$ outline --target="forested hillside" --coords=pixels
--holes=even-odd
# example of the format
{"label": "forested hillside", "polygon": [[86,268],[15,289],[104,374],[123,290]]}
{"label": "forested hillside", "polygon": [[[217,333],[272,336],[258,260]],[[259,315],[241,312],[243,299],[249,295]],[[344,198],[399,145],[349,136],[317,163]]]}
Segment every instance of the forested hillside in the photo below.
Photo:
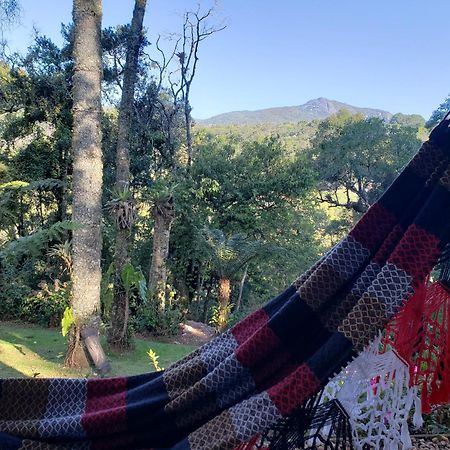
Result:
{"label": "forested hillside", "polygon": [[372,108],[366,108],[354,106],[337,101],[324,98],[319,98],[308,101],[304,105],[269,108],[253,111],[234,111],[220,114],[198,122],[207,125],[232,125],[267,124],[277,124],[303,121],[322,120],[344,109],[353,114],[361,113],[366,117],[377,117],[388,121],[392,116],[390,112]]}

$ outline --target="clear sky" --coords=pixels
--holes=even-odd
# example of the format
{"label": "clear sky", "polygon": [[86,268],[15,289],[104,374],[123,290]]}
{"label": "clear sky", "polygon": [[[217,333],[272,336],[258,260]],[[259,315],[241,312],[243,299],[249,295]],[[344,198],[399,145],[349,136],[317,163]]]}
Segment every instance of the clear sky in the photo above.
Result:
{"label": "clear sky", "polygon": [[[220,0],[220,15],[227,23],[227,29],[203,42],[197,75],[192,90],[193,117],[202,118],[229,111],[301,104],[312,98],[325,97],[359,106],[382,108],[391,112],[418,113],[428,118],[432,111],[450,93],[450,35],[448,28],[450,13],[450,0]],[[59,43],[60,24],[70,22],[72,1],[68,0],[21,0],[22,10],[21,24],[9,33],[10,49],[24,49],[31,43],[33,26]],[[181,23],[180,13],[197,5],[197,0],[148,0],[145,22],[151,41],[157,34],[179,31]],[[104,26],[129,22],[132,14],[133,0],[103,0]]]}

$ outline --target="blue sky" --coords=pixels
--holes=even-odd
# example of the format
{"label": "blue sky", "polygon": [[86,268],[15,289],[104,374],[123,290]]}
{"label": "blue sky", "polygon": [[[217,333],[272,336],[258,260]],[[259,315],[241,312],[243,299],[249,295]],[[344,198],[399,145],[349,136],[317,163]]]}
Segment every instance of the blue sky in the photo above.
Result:
{"label": "blue sky", "polygon": [[[227,29],[207,40],[200,50],[199,68],[192,90],[193,117],[202,118],[229,111],[301,104],[312,98],[326,97],[356,105],[385,109],[391,112],[418,113],[427,118],[450,91],[450,34],[447,29],[450,15],[450,0],[220,0],[220,17],[227,22]],[[71,0],[22,0],[22,23],[9,33],[10,48],[23,50],[31,43],[33,26],[59,43],[60,24],[71,22]],[[181,23],[180,13],[197,5],[195,0],[149,0],[145,22],[151,40],[157,35],[179,30]],[[103,0],[104,27],[128,22],[132,15],[133,0]]]}

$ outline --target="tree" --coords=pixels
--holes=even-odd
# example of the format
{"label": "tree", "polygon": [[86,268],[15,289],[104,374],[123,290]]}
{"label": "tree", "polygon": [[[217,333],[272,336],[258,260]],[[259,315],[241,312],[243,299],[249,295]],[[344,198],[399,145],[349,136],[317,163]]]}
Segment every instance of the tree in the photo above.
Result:
{"label": "tree", "polygon": [[4,56],[6,45],[7,45],[6,40],[4,36],[5,32],[13,23],[17,21],[20,9],[19,0],[0,0],[0,54]]}
{"label": "tree", "polygon": [[73,7],[74,30],[73,117],[73,136],[72,141],[73,163],[73,219],[80,227],[73,232],[73,287],[71,303],[75,322],[70,335],[66,361],[68,366],[88,366],[88,361],[81,342],[100,371],[107,371],[109,367],[98,340],[100,319],[101,253],[102,247],[101,224],[102,217],[101,198],[102,193],[101,102],[101,84],[102,74],[100,41],[102,8],[101,0],[74,0]]}
{"label": "tree", "polygon": [[[73,66],[69,50],[70,44],[60,49],[50,40],[44,36],[36,35],[33,43],[24,57],[16,56],[10,59],[11,66],[4,64],[0,69],[0,110],[2,114],[2,137],[6,144],[1,156],[10,168],[10,176],[18,180],[35,181],[42,179],[55,178],[61,181],[54,193],[57,200],[58,220],[63,221],[67,219],[68,188],[68,174],[71,170],[70,144],[72,123],[70,86]],[[48,199],[43,195],[40,207],[49,206]]]}
{"label": "tree", "polygon": [[[217,28],[208,24],[208,20],[213,12],[212,8],[202,14],[199,7],[195,12],[185,12],[181,36],[176,42],[171,54],[167,57],[156,42],[156,47],[162,58],[160,62],[153,60],[154,65],[158,67],[160,76],[158,85],[160,90],[165,75],[167,86],[162,91],[162,95],[157,97],[158,111],[164,134],[164,144],[159,152],[163,158],[156,174],[157,181],[170,180],[168,185],[162,190],[157,185],[157,200],[152,209],[154,221],[152,257],[149,274],[149,288],[157,302],[160,311],[164,311],[166,285],[167,281],[167,261],[171,229],[172,224],[175,218],[175,199],[170,183],[181,182],[188,175],[193,159],[192,127],[191,108],[189,101],[190,89],[196,73],[198,60],[199,43],[225,27]],[[182,171],[179,165],[181,142],[177,139],[180,128],[179,118],[182,109],[184,117],[185,145],[187,153],[187,158]],[[169,68],[176,55],[179,65],[176,69],[170,72]],[[167,195],[161,195],[164,191]]]}
{"label": "tree", "polygon": [[425,119],[421,115],[417,114],[409,114],[397,113],[392,116],[390,123],[393,124],[398,124],[398,125],[410,127],[418,129],[425,126]]}
{"label": "tree", "polygon": [[199,46],[201,42],[213,34],[223,30],[226,26],[215,27],[208,24],[208,20],[211,16],[213,12],[213,8],[208,9],[205,13],[200,13],[200,5],[195,12],[189,11],[184,14],[184,21],[182,30],[181,45],[180,51],[176,53],[180,66],[181,77],[180,90],[182,94],[183,107],[185,120],[186,144],[188,156],[187,164],[189,169],[192,163],[193,154],[192,133],[192,123],[190,99],[190,92],[192,83],[195,77],[199,55]]}
{"label": "tree", "polygon": [[[41,283],[67,276],[53,267],[45,252],[56,241],[69,239],[71,229],[67,220],[67,207],[70,193],[71,161],[70,148],[72,121],[70,87],[73,68],[69,43],[60,49],[44,36],[36,34],[33,42],[25,55],[12,54],[0,67],[0,134],[0,164],[2,168],[0,211],[0,244],[4,252],[8,249],[8,259],[3,258],[0,269],[0,294],[1,314],[34,320],[24,309],[28,297],[32,296]],[[26,258],[12,257],[12,252],[35,242],[33,251],[28,250]]]}
{"label": "tree", "polygon": [[216,325],[219,331],[224,331],[228,321],[228,317],[231,310],[231,294],[233,277],[253,259],[269,251],[269,247],[260,241],[254,241],[248,240],[246,236],[242,234],[234,234],[228,238],[221,230],[205,228],[203,232],[203,237],[207,252],[214,275],[217,279],[218,287],[218,305],[216,317],[214,319]]}
{"label": "tree", "polygon": [[441,120],[443,120],[450,110],[450,94],[438,107],[437,109],[433,111],[432,115],[426,123],[427,128],[431,129],[432,128],[438,124]]}
{"label": "tree", "polygon": [[[215,134],[216,129],[195,131],[195,154],[191,171],[192,177],[177,189],[177,219],[173,226],[169,262],[174,285],[179,294],[178,302],[187,306],[195,320],[205,320],[205,312],[217,286],[208,258],[198,245],[197,230],[207,226],[214,229],[220,229],[226,237],[244,233],[250,241],[263,242],[273,247],[284,248],[285,252],[274,252],[270,258],[256,258],[249,263],[246,287],[242,299],[242,313],[248,312],[252,306],[259,305],[262,299],[275,294],[277,289],[281,288],[297,276],[298,268],[306,268],[318,255],[321,250],[321,242],[317,238],[318,215],[311,194],[314,184],[310,162],[304,153],[285,146],[280,138],[261,136],[259,140],[244,139],[230,129],[226,136]],[[281,265],[284,271],[277,270]]]}
{"label": "tree", "polygon": [[160,189],[154,189],[152,213],[155,221],[154,226],[151,263],[150,267],[148,285],[149,289],[157,303],[160,314],[165,312],[165,295],[167,279],[167,261],[169,253],[170,230],[175,219],[174,196],[172,191],[162,184]]}
{"label": "tree", "polygon": [[343,111],[327,119],[321,123],[315,136],[312,141],[309,154],[314,163],[319,181],[318,188],[319,199],[330,206],[345,208],[357,214],[363,213],[388,186],[415,152],[420,143],[417,137],[418,129],[410,126],[402,126],[398,124],[388,124],[377,118],[365,118],[360,115],[350,115],[347,111]]}
{"label": "tree", "polygon": [[111,326],[108,341],[112,346],[120,349],[130,347],[128,332],[129,302],[128,296],[122,282],[122,273],[129,260],[130,230],[133,224],[134,212],[134,205],[130,191],[130,157],[129,144],[133,113],[135,85],[137,80],[138,60],[141,47],[143,32],[143,21],[146,5],[146,0],[136,0],[128,39],[126,59],[124,70],[122,96],[119,110],[117,148],[116,153],[116,178],[115,189],[120,198],[115,205],[115,213],[118,217],[116,221],[115,272],[114,295],[111,316]]}

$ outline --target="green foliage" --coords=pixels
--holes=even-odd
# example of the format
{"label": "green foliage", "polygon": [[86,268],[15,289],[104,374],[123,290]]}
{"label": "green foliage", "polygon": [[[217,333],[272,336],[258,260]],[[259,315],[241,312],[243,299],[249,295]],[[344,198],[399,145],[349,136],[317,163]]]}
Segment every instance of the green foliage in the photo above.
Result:
{"label": "green foliage", "polygon": [[106,271],[102,274],[101,291],[100,297],[101,303],[102,316],[105,320],[109,320],[111,310],[114,292],[114,282],[115,268],[113,263],[111,263]]}
{"label": "green foliage", "polygon": [[159,357],[153,349],[149,349],[147,353],[148,356],[156,372],[165,370],[164,369],[164,368],[159,365]]}
{"label": "green foliage", "polygon": [[407,115],[409,114],[396,113],[398,114],[394,114],[390,121],[391,124],[396,124],[407,127],[411,127],[417,129],[421,128],[425,126],[425,119],[421,115],[415,114]]}
{"label": "green foliage", "polygon": [[[130,34],[130,25],[120,25],[113,27],[109,27],[102,30],[101,40],[103,60],[103,75],[104,81],[107,86],[107,93],[111,96],[115,94],[119,84],[121,84],[123,76],[123,66],[125,65],[127,44]],[[149,63],[147,55],[144,52],[145,48],[150,44],[145,36],[142,36],[142,40],[140,50],[138,74],[140,78],[144,77],[147,73],[146,71]]]}
{"label": "green foliage", "polygon": [[[228,325],[254,309],[289,283],[347,230],[350,225],[387,186],[416,149],[425,135],[422,117],[396,114],[390,123],[342,113],[325,121],[237,126],[194,127],[194,160],[189,173],[186,167],[186,151],[182,144],[184,120],[168,89],[159,92],[147,53],[142,50],[132,128],[130,133],[131,185],[125,192],[113,190],[118,111],[114,106],[105,108],[102,118],[104,169],[103,204],[118,214],[103,216],[103,277],[101,289],[102,319],[108,323],[115,280],[113,260],[116,227],[113,222],[122,211],[133,243],[130,258],[121,275],[123,285],[130,299],[130,322],[135,329],[156,334],[176,334],[180,321],[186,317],[218,324],[219,311],[216,306],[219,277],[225,276],[231,280],[231,298],[234,303],[245,266],[248,270],[239,311],[228,305],[223,317],[228,317]],[[1,317],[35,316],[44,323],[66,311],[59,293],[44,293],[36,288],[42,280],[70,280],[71,264],[69,239],[75,224],[67,221],[71,196],[72,159],[71,155],[72,99],[70,93],[73,64],[71,57],[73,29],[63,27],[65,44],[61,49],[46,37],[37,35],[26,55],[15,57],[11,65],[0,64],[0,298]],[[165,314],[152,307],[144,274],[150,263],[153,223],[152,208],[170,200],[175,202],[176,218],[172,226],[167,267],[171,287]],[[105,29],[102,35],[104,66],[104,92],[112,106],[118,97],[129,26]],[[318,190],[325,202],[317,202]]]}
{"label": "green foliage", "polygon": [[[222,331],[229,327],[233,320],[234,322],[232,312],[233,312],[234,304],[231,303],[223,309],[218,305],[214,305],[212,308],[212,312],[211,317],[209,321],[209,324],[215,327],[218,332]],[[225,322],[223,321],[226,317]]]}
{"label": "green foliage", "polygon": [[426,123],[427,128],[431,129],[432,128],[438,124],[446,115],[450,110],[450,94],[437,108],[437,109],[433,111],[432,115]]}
{"label": "green foliage", "polygon": [[[42,186],[37,185],[34,189],[38,188],[45,189],[52,189],[61,186],[61,180],[55,180],[58,175],[59,169],[59,155],[54,150],[52,143],[48,138],[42,137],[38,137],[28,145],[20,149],[15,156],[14,161],[14,171],[21,180],[30,181],[38,180]],[[52,180],[53,183],[46,182],[43,180]]]}
{"label": "green foliage", "polygon": [[216,229],[204,228],[201,233],[200,239],[203,239],[206,257],[210,259],[213,271],[220,277],[231,278],[241,269],[253,259],[281,251],[282,250],[274,246],[270,246],[261,241],[252,241],[248,239],[246,235],[238,233],[228,237],[220,230]]}
{"label": "green foliage", "polygon": [[450,406],[443,406],[433,410],[431,413],[424,416],[424,423],[420,431],[429,434],[450,434]]}
{"label": "green foliage", "polygon": [[33,323],[37,323],[43,326],[51,326],[55,327],[59,325],[66,309],[69,305],[70,288],[70,284],[66,283],[60,284],[57,280],[52,285],[45,282],[40,282],[40,290],[25,299],[21,311],[21,317],[26,320]]}
{"label": "green foliage", "polygon": [[24,214],[24,203],[31,202],[36,202],[38,196],[42,201],[48,194],[61,187],[62,183],[58,180],[52,179],[44,179],[31,182],[27,182],[18,180],[14,180],[8,181],[0,185],[0,223],[9,228],[19,221],[19,217]]}
{"label": "green foliage", "polygon": [[112,200],[111,198],[110,202],[123,202],[131,200],[133,195],[131,191],[128,189],[120,189],[122,190],[116,189],[112,189],[111,194]]}
{"label": "green foliage", "polygon": [[71,231],[79,226],[69,220],[64,222],[57,222],[46,229],[41,229],[30,235],[19,238],[5,245],[0,252],[0,258],[10,258],[19,259],[23,257],[32,255],[36,256],[41,254],[43,250],[50,242],[58,240],[64,237],[66,232]]}
{"label": "green foliage", "polygon": [[[233,252],[220,243],[220,232],[225,240],[234,235],[236,249],[246,241],[254,243],[244,247],[251,253],[257,250],[262,257],[250,258],[249,274],[243,302],[258,305],[295,278],[300,270],[307,267],[321,251],[321,245],[314,230],[324,215],[316,209],[311,195],[314,185],[311,163],[305,155],[294,147],[288,145],[280,138],[263,136],[259,139],[245,141],[231,131],[217,136],[201,129],[196,136],[197,148],[192,169],[192,179],[179,184],[176,194],[177,217],[172,230],[170,267],[173,281],[181,302],[189,307],[195,320],[207,320],[209,305],[217,297],[216,278],[220,271],[234,271],[234,277],[239,278],[239,273],[248,255],[243,251],[226,261]],[[207,236],[206,230],[221,230]]]}
{"label": "green foliage", "polygon": [[[122,284],[127,293],[129,299],[132,316],[131,325],[135,330],[145,332],[150,332],[156,335],[173,335],[177,333],[182,314],[179,308],[173,304],[174,293],[172,290],[169,295],[169,306],[166,311],[162,312],[149,300],[152,293],[148,290],[146,280],[140,267],[134,267],[130,262],[124,266],[121,274]],[[107,281],[114,273],[111,265],[110,268],[111,272],[104,277]],[[109,293],[107,298],[109,303],[112,298],[112,293]]]}
{"label": "green foliage", "polygon": [[0,0],[0,24],[4,24],[6,22],[14,21],[19,12],[20,8],[18,0]]}
{"label": "green foliage", "polygon": [[72,248],[71,241],[66,240],[62,243],[57,243],[48,250],[47,255],[50,258],[54,258],[60,261],[63,266],[61,272],[65,272],[71,279],[72,271]]}
{"label": "green foliage", "polygon": [[174,192],[178,189],[176,184],[175,186],[169,176],[166,178],[159,178],[153,183],[151,187],[148,191],[148,198],[153,204],[162,203],[167,201],[174,196]]}
{"label": "green foliage", "polygon": [[141,293],[142,294],[146,295],[146,291],[142,291],[142,282],[146,283],[145,282],[145,278],[140,268],[135,268],[131,263],[127,263],[122,269],[121,278],[122,284],[128,296],[132,295],[132,289],[137,290],[142,301],[146,301],[146,296],[141,297]]}
{"label": "green foliage", "polygon": [[75,323],[75,319],[73,313],[73,309],[70,307],[66,307],[64,311],[63,316],[61,320],[61,332],[64,337],[67,336],[68,333],[70,329]]}
{"label": "green foliage", "polygon": [[179,325],[183,318],[183,312],[175,305],[171,305],[161,312],[153,302],[149,302],[145,307],[138,308],[132,324],[134,329],[141,332],[149,332],[153,335],[158,336],[172,336],[177,334],[179,330]]}
{"label": "green foliage", "polygon": [[418,129],[410,126],[402,126],[396,123],[388,124],[379,119],[373,118],[366,119],[362,116],[353,116],[343,111],[331,117],[320,124],[316,135],[312,141],[309,153],[310,157],[314,162],[316,173],[319,180],[319,191],[321,200],[332,206],[346,208],[356,213],[362,213],[371,205],[392,182],[420,145],[420,141],[417,137]]}
{"label": "green foliage", "polygon": [[38,281],[35,276],[37,261],[30,258],[19,270],[15,264],[9,264],[6,262],[2,262],[0,273],[0,317],[5,320],[19,318],[25,298],[32,294],[33,290],[31,286],[36,286]]}
{"label": "green foliage", "polygon": [[294,206],[313,186],[313,175],[309,160],[301,153],[290,152],[275,136],[258,141],[245,142],[239,145],[234,143],[231,139],[219,138],[209,138],[199,147],[195,163],[192,169],[197,195],[205,202],[207,207],[218,213],[218,220],[215,226],[228,232],[235,232],[237,227],[243,232],[255,233],[263,231],[265,220],[270,215],[276,220],[276,212],[281,213],[281,209]]}

